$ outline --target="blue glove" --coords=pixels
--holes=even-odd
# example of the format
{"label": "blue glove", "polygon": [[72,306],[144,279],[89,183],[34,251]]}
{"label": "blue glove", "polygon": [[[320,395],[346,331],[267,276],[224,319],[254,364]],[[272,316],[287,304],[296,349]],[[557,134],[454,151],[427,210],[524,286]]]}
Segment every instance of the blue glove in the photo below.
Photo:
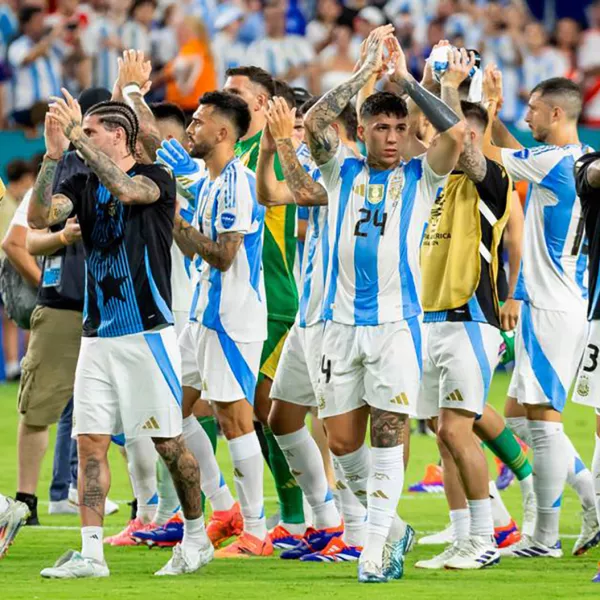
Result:
{"label": "blue glove", "polygon": [[157,152],[157,157],[160,161],[171,169],[176,177],[184,176],[188,177],[198,172],[199,167],[189,154],[177,140],[172,139],[170,140],[164,140]]}

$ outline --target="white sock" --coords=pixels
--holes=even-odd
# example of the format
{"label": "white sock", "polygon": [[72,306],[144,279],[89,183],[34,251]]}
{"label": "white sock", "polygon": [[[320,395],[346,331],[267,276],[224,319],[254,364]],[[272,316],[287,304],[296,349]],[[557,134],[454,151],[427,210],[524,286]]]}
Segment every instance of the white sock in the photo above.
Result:
{"label": "white sock", "polygon": [[562,423],[539,421],[529,421],[529,427],[531,432],[535,471],[534,484],[538,507],[536,525],[534,533],[535,540],[549,546],[555,545],[559,538],[559,530],[560,508],[568,470],[569,452],[567,446]]}
{"label": "white sock", "polygon": [[182,543],[182,547],[186,550],[192,551],[204,548],[210,543],[206,532],[203,514],[201,516],[195,519],[184,519],[184,533]]}
{"label": "white sock", "polygon": [[340,456],[336,456],[332,455],[339,463],[343,471],[345,480],[348,486],[362,505],[367,508],[367,484],[369,476],[371,461],[371,457],[369,449],[365,444],[357,450],[351,453]]}
{"label": "white sock", "polygon": [[9,504],[8,500],[4,495],[0,494],[0,513],[6,512],[5,511],[9,508]]}
{"label": "white sock", "polygon": [[339,501],[339,509],[343,517],[344,527],[343,541],[349,546],[356,546],[361,547],[364,545],[366,533],[366,521],[367,511],[354,494],[345,479],[343,470],[337,458],[333,456],[333,464],[336,481],[337,496]]}
{"label": "white sock", "polygon": [[299,430],[290,434],[274,436],[287,460],[291,472],[294,476],[312,510],[313,528],[320,529],[338,527],[341,522],[341,518],[335,506],[333,495],[328,484],[321,454],[306,425]]}
{"label": "white sock", "polygon": [[572,487],[577,494],[584,510],[589,510],[595,508],[595,502],[594,481],[591,473],[582,460],[569,437],[564,433],[566,447],[568,448],[569,455],[567,477],[567,484]]}
{"label": "white sock", "polygon": [[100,563],[104,562],[103,541],[103,528],[96,526],[85,526],[81,528],[82,548],[81,553],[83,557],[92,559]]}
{"label": "white sock", "polygon": [[258,438],[255,432],[252,432],[228,441],[229,448],[234,470],[234,480],[241,511],[244,519],[244,530],[263,541],[267,535],[266,522],[264,513],[263,477],[264,463]]}
{"label": "white sock", "polygon": [[158,456],[151,438],[143,436],[126,440],[125,446],[129,472],[135,497],[137,501],[137,517],[144,523],[150,523],[153,519],[156,511],[157,499],[156,493],[157,489],[156,466]]}
{"label": "white sock", "polygon": [[467,500],[469,509],[470,523],[469,535],[472,537],[482,537],[491,538],[494,533],[494,526],[493,522],[491,500],[489,498],[477,500]]}
{"label": "white sock", "polygon": [[592,472],[595,489],[596,508],[597,516],[600,523],[600,439],[596,434],[595,439],[595,446],[592,464]]}
{"label": "white sock", "polygon": [[154,521],[158,526],[163,525],[172,518],[180,506],[178,497],[172,479],[171,475],[166,465],[160,456],[157,462],[157,482],[158,504],[155,516]]}
{"label": "white sock", "polygon": [[380,566],[383,562],[383,549],[392,525],[402,491],[404,481],[403,445],[387,448],[371,448],[371,467],[367,487],[368,496],[367,517],[367,534],[366,541],[361,558],[362,562],[371,561]]}
{"label": "white sock", "polygon": [[494,481],[489,481],[489,494],[491,505],[493,524],[494,528],[508,526],[512,520],[511,516],[503,502],[499,492]]}
{"label": "white sock", "polygon": [[534,489],[533,474],[531,473],[526,477],[518,482],[519,484],[521,493],[524,499],[529,493],[534,493]]}
{"label": "white sock", "polygon": [[524,417],[506,417],[506,424],[512,432],[516,435],[529,446],[532,447],[531,435],[528,424],[527,418],[523,416]]}
{"label": "white sock", "polygon": [[198,462],[200,471],[201,489],[210,503],[214,511],[226,511],[231,509],[235,502],[222,475],[214,453],[210,439],[193,414],[183,420],[183,438]]}
{"label": "white sock", "polygon": [[470,528],[470,512],[468,508],[451,510],[449,512],[452,528],[453,542],[459,542],[468,539]]}

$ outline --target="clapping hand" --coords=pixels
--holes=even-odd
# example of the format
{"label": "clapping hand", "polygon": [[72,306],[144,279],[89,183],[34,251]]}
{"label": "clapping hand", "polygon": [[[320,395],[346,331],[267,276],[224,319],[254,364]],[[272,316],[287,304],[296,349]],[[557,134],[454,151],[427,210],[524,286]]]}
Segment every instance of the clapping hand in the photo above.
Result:
{"label": "clapping hand", "polygon": [[73,98],[69,92],[65,88],[61,88],[64,98],[55,97],[51,97],[52,102],[49,106],[49,117],[58,123],[65,137],[71,141],[81,134],[82,115],[81,108],[77,100]]}

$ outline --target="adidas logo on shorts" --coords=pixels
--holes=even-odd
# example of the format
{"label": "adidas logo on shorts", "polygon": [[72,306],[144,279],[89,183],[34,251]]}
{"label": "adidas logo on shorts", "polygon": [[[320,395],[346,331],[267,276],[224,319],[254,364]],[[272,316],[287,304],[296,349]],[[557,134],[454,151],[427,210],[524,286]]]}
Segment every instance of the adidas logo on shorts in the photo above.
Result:
{"label": "adidas logo on shorts", "polygon": [[445,398],[445,400],[449,402],[463,402],[464,400],[463,396],[462,395],[458,389],[457,389],[449,393]]}
{"label": "adidas logo on shorts", "polygon": [[398,395],[392,399],[391,398],[390,403],[398,405],[408,406],[409,405],[409,401],[407,395],[403,392]]}
{"label": "adidas logo on shorts", "polygon": [[151,418],[147,420],[145,424],[142,426],[142,430],[156,430],[160,429],[160,426],[157,421],[155,417],[151,417]]}

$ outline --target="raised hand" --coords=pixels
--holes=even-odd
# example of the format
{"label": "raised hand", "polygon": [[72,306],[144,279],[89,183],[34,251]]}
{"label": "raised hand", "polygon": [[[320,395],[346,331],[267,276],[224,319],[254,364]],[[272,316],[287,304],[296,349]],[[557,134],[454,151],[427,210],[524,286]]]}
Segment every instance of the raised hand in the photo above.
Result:
{"label": "raised hand", "polygon": [[71,141],[81,134],[82,113],[81,108],[77,100],[73,98],[66,88],[60,88],[65,98],[51,97],[52,102],[49,106],[49,117],[58,123],[64,135]]}
{"label": "raised hand", "polygon": [[398,41],[394,36],[387,43],[389,48],[393,70],[390,74],[389,79],[394,83],[400,84],[410,76],[408,69],[405,55]]}
{"label": "raised hand", "polygon": [[393,37],[394,28],[393,25],[384,25],[373,30],[369,35],[366,41],[364,52],[364,59],[362,64],[367,67],[372,72],[377,72],[383,68],[384,50],[386,44],[386,40]]}
{"label": "raised hand", "polygon": [[136,84],[140,89],[147,85],[150,78],[151,70],[151,62],[145,59],[143,52],[134,50],[124,50],[122,58],[117,59],[119,67],[117,83],[121,89],[130,84]]}
{"label": "raised hand", "polygon": [[290,109],[288,105],[283,98],[278,97],[274,97],[269,103],[266,113],[266,117],[269,127],[270,132],[274,140],[292,138],[293,130],[295,122],[296,108]]}
{"label": "raised hand", "polygon": [[198,165],[192,158],[182,145],[175,139],[162,141],[161,147],[157,151],[157,159],[171,169],[176,177],[193,175],[200,170]]}
{"label": "raised hand", "polygon": [[443,86],[450,86],[458,88],[462,82],[466,80],[475,66],[476,60],[474,52],[469,53],[464,49],[452,49],[448,54],[448,65],[447,69],[440,79]]}
{"label": "raised hand", "polygon": [[492,63],[487,66],[484,72],[483,81],[483,92],[484,102],[493,102],[497,104],[496,115],[502,107],[503,100],[502,72]]}
{"label": "raised hand", "polygon": [[45,117],[44,138],[45,138],[46,154],[51,158],[58,161],[69,146],[69,141],[65,136],[58,121],[51,117],[50,113],[48,112]]}
{"label": "raised hand", "polygon": [[[430,90],[433,87],[435,87],[436,81],[433,74],[433,69],[430,59],[426,60],[422,79],[421,83],[425,88]],[[439,40],[441,41],[434,45],[431,52],[441,47],[448,46],[451,44],[448,40]]]}

